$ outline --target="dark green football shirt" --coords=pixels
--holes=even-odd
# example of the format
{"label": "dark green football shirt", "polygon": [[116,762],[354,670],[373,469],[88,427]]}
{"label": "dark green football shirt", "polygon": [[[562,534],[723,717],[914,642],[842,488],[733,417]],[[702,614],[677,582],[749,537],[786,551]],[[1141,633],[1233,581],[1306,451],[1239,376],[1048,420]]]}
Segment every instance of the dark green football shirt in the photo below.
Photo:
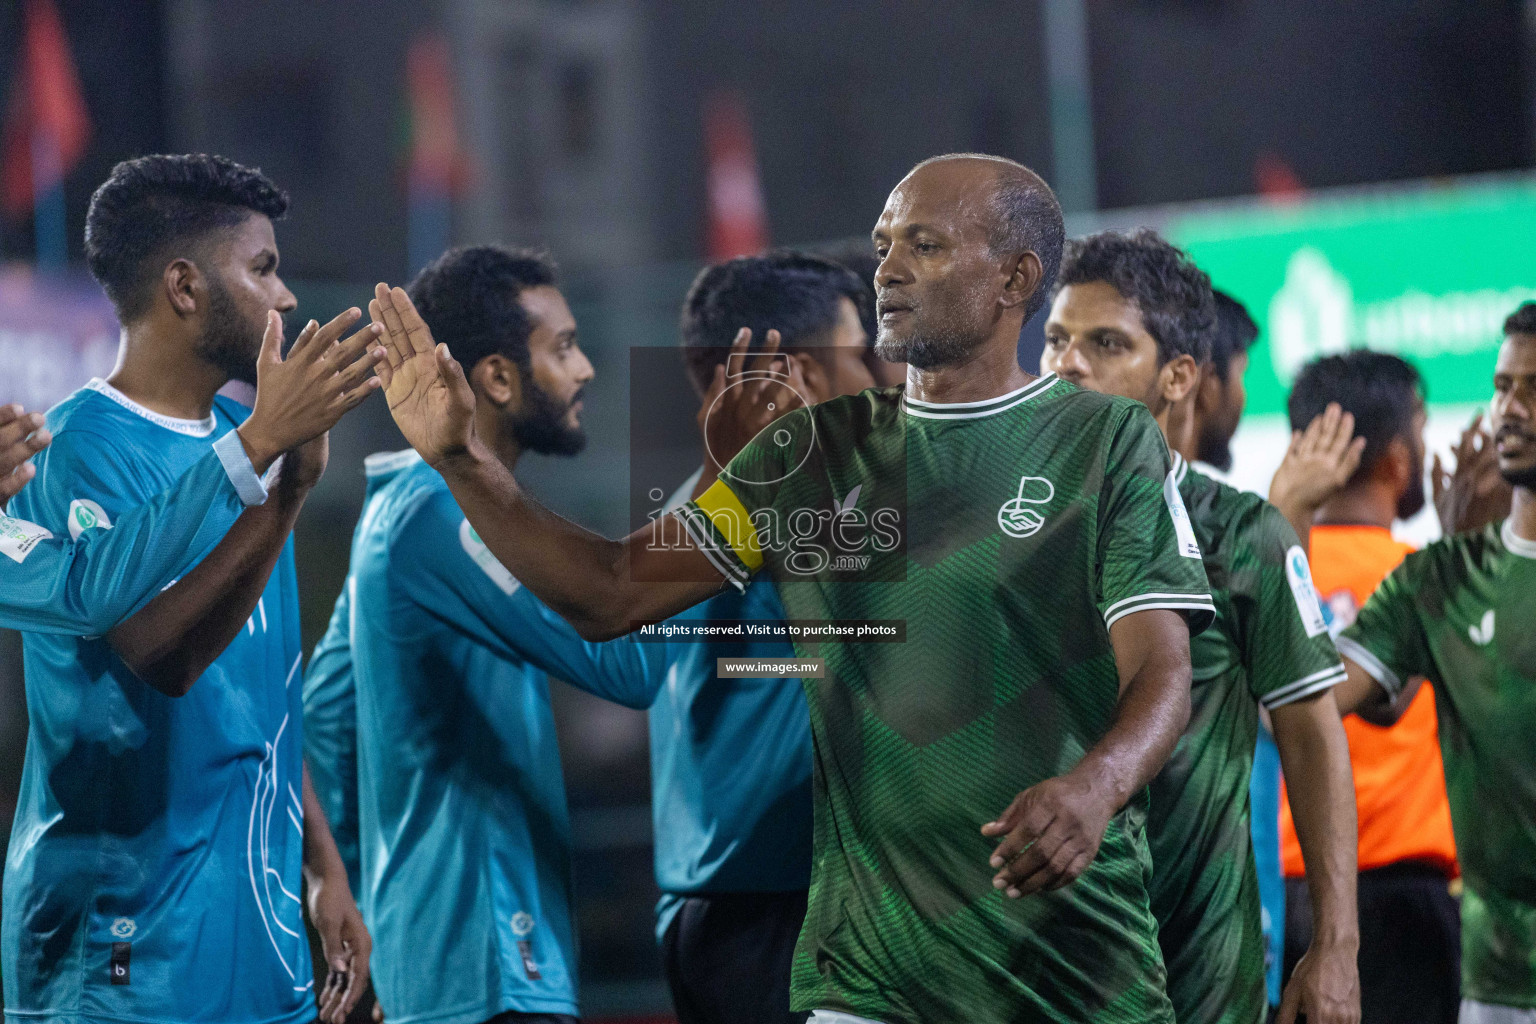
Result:
{"label": "dark green football shirt", "polygon": [[791,620],[903,620],[905,643],[797,640],[801,656],[825,658],[826,677],[805,680],[814,740],[814,858],[809,910],[792,969],[793,1006],[843,1011],[890,1024],[1098,1021],[1107,1024],[1173,1021],[1149,901],[1144,791],[1112,819],[1096,860],[1072,886],[1012,901],[993,888],[989,858],[997,842],[979,832],[1023,789],[1070,770],[1111,726],[1118,700],[1118,675],[1107,626],[1129,612],[1177,608],[1200,630],[1213,613],[1197,545],[1172,479],[1166,446],[1151,415],[1139,403],[1089,392],[1050,376],[989,402],[938,405],[905,399],[903,387],[871,391],[790,413],[765,430],[682,515],[694,539],[735,582],[766,563]]}
{"label": "dark green football shirt", "polygon": [[1519,538],[1507,524],[1445,538],[1411,555],[1384,581],[1339,640],[1339,650],[1395,695],[1403,680],[1419,674],[1435,680],[1438,725],[1457,852],[1464,883],[1462,902],[1462,994],[1466,999],[1536,1009],[1536,627],[1536,541]]}
{"label": "dark green football shirt", "polygon": [[1272,708],[1320,694],[1344,680],[1346,672],[1327,630],[1304,553],[1292,527],[1276,508],[1254,494],[1231,488],[1194,470],[1175,452],[1173,472],[1200,547],[1216,610],[1215,624],[1192,640],[1192,718],[1167,765],[1153,782],[1148,830],[1154,865],[1151,895],[1168,973],[1168,989],[1179,1024],[1249,1024],[1262,1019],[1267,1001],[1260,901],[1249,827],[1249,785],[1257,736],[1259,703]]}

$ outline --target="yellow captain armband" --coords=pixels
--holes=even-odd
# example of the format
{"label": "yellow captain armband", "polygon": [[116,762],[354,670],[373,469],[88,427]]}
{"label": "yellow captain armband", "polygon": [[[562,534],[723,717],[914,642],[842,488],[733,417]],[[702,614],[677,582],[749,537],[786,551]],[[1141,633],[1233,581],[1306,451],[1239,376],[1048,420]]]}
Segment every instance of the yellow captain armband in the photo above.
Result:
{"label": "yellow captain armband", "polygon": [[717,553],[729,552],[750,575],[762,567],[764,558],[758,532],[746,507],[724,481],[717,479],[705,492],[687,506],[685,520],[695,541],[709,553],[712,549]]}

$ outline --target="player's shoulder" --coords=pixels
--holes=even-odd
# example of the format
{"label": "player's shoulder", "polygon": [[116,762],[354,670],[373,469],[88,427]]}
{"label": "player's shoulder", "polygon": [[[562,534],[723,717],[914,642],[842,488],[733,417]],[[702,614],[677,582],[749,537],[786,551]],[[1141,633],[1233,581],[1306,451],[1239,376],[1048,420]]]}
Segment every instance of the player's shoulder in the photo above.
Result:
{"label": "player's shoulder", "polygon": [[1398,570],[1407,577],[1423,579],[1428,576],[1469,576],[1474,573],[1493,571],[1498,563],[1513,551],[1536,558],[1536,544],[1514,535],[1506,520],[1480,529],[1445,536],[1406,556]]}
{"label": "player's shoulder", "polygon": [[1260,495],[1237,488],[1208,476],[1176,458],[1175,473],[1183,472],[1179,480],[1179,489],[1192,522],[1203,531],[1222,537],[1230,547],[1243,549],[1265,561],[1280,563],[1293,547],[1299,547],[1299,539],[1289,522],[1277,508]]}
{"label": "player's shoulder", "polygon": [[253,410],[248,406],[234,398],[222,394],[214,396],[213,405],[216,413],[232,422],[236,427],[249,418]]}
{"label": "player's shoulder", "polygon": [[391,546],[401,544],[430,545],[447,526],[455,528],[464,518],[442,476],[423,460],[401,470],[379,489],[369,503],[370,518],[385,532]]}
{"label": "player's shoulder", "polygon": [[1146,406],[1140,401],[1084,388],[1063,379],[1053,377],[1048,385],[1031,404],[1036,415],[1037,430],[1053,429],[1079,436],[1095,436],[1107,445],[1126,434],[1155,436],[1161,439],[1161,432]]}
{"label": "player's shoulder", "polygon": [[870,388],[853,395],[840,395],[808,407],[802,407],[787,414],[784,418],[798,417],[804,420],[814,420],[817,426],[843,430],[894,418],[899,411],[905,391],[905,383],[886,387]]}

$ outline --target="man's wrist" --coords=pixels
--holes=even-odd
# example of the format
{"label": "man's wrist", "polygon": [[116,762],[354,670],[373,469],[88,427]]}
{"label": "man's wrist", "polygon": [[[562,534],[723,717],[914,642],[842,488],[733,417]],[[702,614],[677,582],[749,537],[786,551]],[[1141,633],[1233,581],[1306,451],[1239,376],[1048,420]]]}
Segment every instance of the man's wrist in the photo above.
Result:
{"label": "man's wrist", "polygon": [[257,476],[264,475],[281,452],[263,437],[258,429],[251,428],[249,419],[235,429]]}
{"label": "man's wrist", "polygon": [[471,436],[465,445],[441,454],[432,467],[444,476],[472,477],[485,469],[492,463],[496,461],[493,455],[476,436]]}

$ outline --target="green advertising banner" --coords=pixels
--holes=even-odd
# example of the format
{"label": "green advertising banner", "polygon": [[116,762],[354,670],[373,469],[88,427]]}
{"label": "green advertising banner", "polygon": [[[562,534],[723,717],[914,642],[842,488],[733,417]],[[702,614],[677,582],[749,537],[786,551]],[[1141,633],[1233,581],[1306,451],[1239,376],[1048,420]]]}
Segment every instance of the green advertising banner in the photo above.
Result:
{"label": "green advertising banner", "polygon": [[1491,393],[1492,369],[1504,318],[1524,301],[1536,299],[1536,182],[1500,182],[1387,194],[1331,198],[1294,205],[1185,215],[1166,224],[1166,234],[1209,272],[1216,286],[1233,294],[1249,308],[1262,331],[1246,376],[1249,414],[1283,413],[1290,383],[1301,366],[1318,356],[1360,347],[1399,354],[1414,363],[1426,379],[1431,405],[1486,403]]}

